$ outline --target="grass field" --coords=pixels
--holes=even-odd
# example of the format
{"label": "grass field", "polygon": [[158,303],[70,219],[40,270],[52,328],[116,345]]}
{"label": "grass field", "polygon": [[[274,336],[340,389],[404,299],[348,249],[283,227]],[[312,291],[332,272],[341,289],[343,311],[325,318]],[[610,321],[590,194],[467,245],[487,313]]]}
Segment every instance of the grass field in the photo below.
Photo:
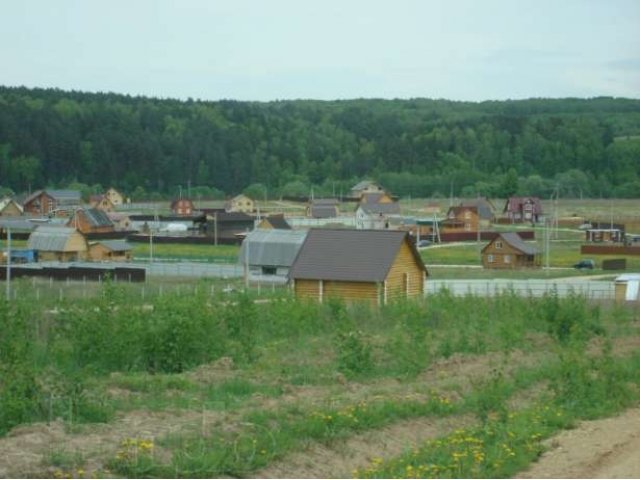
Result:
{"label": "grass field", "polygon": [[168,293],[162,297],[141,299],[129,286],[106,283],[92,300],[61,301],[55,308],[26,299],[0,305],[0,375],[0,429],[0,476],[95,477],[255,477],[259,478],[400,477],[507,477],[527,466],[546,448],[543,440],[581,419],[610,415],[640,401],[640,310],[609,304],[592,304],[579,297],[531,299],[505,294],[492,298],[454,298],[443,292],[424,301],[400,302],[381,308],[330,301],[323,305],[295,301],[286,290],[261,297],[206,291]]}

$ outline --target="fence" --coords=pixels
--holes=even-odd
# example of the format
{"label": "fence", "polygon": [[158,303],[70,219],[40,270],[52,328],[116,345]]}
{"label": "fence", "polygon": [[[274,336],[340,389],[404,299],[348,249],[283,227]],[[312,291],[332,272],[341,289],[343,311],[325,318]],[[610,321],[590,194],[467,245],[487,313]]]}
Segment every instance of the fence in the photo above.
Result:
{"label": "fence", "polygon": [[445,289],[455,296],[475,295],[480,296],[493,296],[509,292],[521,296],[540,297],[550,293],[554,293],[561,297],[565,297],[574,294],[582,295],[589,299],[608,300],[614,299],[614,282],[598,281],[565,281],[543,280],[524,280],[520,281],[504,280],[428,280],[426,284],[426,295],[432,294]]}
{"label": "fence", "polygon": [[602,255],[640,255],[640,246],[632,246],[610,245],[581,245],[581,254]]}

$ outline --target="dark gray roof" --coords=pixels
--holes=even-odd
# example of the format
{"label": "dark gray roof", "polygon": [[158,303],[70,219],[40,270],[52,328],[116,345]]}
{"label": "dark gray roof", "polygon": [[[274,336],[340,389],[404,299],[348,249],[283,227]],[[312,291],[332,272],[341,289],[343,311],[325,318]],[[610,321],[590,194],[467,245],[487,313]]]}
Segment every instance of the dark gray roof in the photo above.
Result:
{"label": "dark gray roof", "polygon": [[266,218],[266,219],[271,225],[274,229],[280,229],[289,230],[292,228],[291,227],[287,222],[284,217],[284,215],[272,215]]}
{"label": "dark gray roof", "polygon": [[72,190],[46,190],[46,193],[55,199],[58,204],[71,205],[76,205],[81,203],[81,195],[80,191]]}
{"label": "dark gray roof", "polygon": [[309,279],[347,281],[378,282],[384,281],[392,265],[403,242],[408,241],[416,262],[426,271],[423,263],[413,244],[408,238],[408,233],[403,231],[377,230],[329,229],[311,229],[292,266],[289,276],[293,279]]}
{"label": "dark gray roof", "polygon": [[396,201],[391,203],[364,203],[359,206],[365,213],[370,214],[384,214],[388,215],[395,214],[400,214],[400,205]]}
{"label": "dark gray roof", "polygon": [[528,255],[535,255],[539,253],[539,251],[536,246],[529,243],[523,241],[521,237],[515,232],[505,232],[498,234],[506,243]]}
{"label": "dark gray roof", "polygon": [[330,205],[335,206],[339,204],[339,200],[335,198],[318,198],[312,200],[312,205]]}
{"label": "dark gray roof", "polygon": [[466,201],[461,203],[460,206],[465,207],[476,207],[478,214],[480,218],[486,220],[490,220],[494,218],[494,213],[491,204],[485,199],[479,199]]}
{"label": "dark gray roof", "polygon": [[314,205],[316,204],[310,206],[310,216],[313,218],[332,218],[338,215],[337,207],[334,205]]}
{"label": "dark gray roof", "polygon": [[107,213],[102,210],[94,208],[89,208],[85,209],[80,209],[76,211],[76,215],[79,211],[83,211],[90,225],[94,227],[107,226],[112,226],[113,224]]}
{"label": "dark gray roof", "polygon": [[125,240],[101,240],[97,242],[105,247],[110,250],[115,252],[126,251],[132,250],[132,246]]}

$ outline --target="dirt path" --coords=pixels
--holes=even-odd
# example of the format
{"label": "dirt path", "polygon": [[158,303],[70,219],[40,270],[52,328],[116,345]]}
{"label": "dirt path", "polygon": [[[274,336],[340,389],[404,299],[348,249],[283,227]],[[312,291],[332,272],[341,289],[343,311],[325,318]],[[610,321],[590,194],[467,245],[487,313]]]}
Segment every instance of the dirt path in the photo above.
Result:
{"label": "dirt path", "polygon": [[580,423],[575,429],[562,432],[547,442],[548,451],[543,454],[540,459],[527,470],[515,478],[640,478],[640,408],[636,408],[616,417]]}

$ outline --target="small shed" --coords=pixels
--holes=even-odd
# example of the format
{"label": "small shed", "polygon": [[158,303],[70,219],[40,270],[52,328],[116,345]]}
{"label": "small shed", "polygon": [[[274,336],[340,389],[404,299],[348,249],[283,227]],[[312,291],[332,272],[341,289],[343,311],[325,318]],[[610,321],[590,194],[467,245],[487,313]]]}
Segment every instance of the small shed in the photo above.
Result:
{"label": "small shed", "polygon": [[289,278],[293,289],[297,297],[308,298],[322,302],[326,298],[334,297],[350,301],[368,301],[379,304],[386,304],[389,300],[412,297],[422,297],[424,290],[427,271],[408,232],[387,230],[327,229],[311,229],[308,234],[291,268]]}
{"label": "small shed", "polygon": [[88,255],[88,244],[83,234],[78,231],[74,228],[51,226],[40,226],[33,231],[29,237],[27,248],[37,251],[39,261],[59,261],[63,262],[85,260]]}
{"label": "small shed", "polygon": [[91,261],[132,261],[132,246],[125,240],[101,240],[103,241],[91,242],[89,248]]}
{"label": "small shed", "polygon": [[633,274],[624,274],[615,278],[615,300],[618,302],[640,302],[640,273],[635,273]]}
{"label": "small shed", "polygon": [[307,216],[313,218],[336,218],[339,214],[339,200],[332,198],[326,198],[324,199],[313,199],[307,208]]}
{"label": "small shed", "polygon": [[504,232],[499,234],[484,247],[481,252],[483,267],[497,269],[508,269],[530,267],[536,267],[540,265],[540,253],[536,246],[525,242],[516,232]]}
{"label": "small shed", "polygon": [[242,244],[239,254],[239,261],[245,268],[245,273],[280,276],[284,282],[303,242],[307,235],[307,231],[295,230],[267,229],[256,229],[247,235]]}

